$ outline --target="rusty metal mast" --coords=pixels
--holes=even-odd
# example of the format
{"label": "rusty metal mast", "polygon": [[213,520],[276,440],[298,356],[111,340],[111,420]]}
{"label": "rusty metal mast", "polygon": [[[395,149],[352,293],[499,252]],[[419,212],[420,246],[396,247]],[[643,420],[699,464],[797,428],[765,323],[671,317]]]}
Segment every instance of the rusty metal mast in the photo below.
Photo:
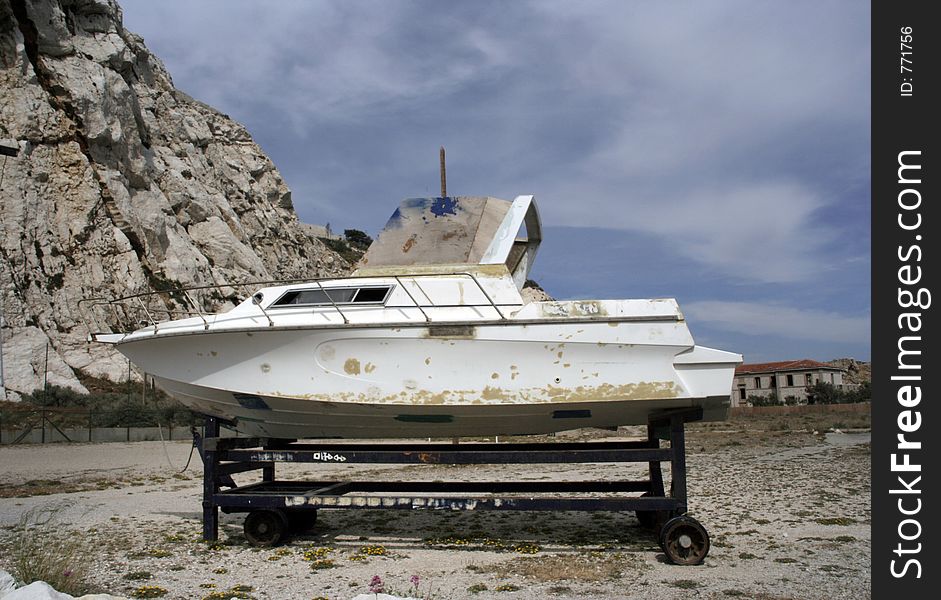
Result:
{"label": "rusty metal mast", "polygon": [[441,197],[443,198],[447,197],[446,182],[445,150],[443,146],[441,146],[439,151],[440,173]]}

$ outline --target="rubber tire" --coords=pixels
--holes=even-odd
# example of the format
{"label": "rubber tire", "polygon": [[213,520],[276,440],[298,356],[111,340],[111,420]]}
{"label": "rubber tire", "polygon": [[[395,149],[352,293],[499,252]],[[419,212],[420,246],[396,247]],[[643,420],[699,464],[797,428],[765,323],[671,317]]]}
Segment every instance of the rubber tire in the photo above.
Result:
{"label": "rubber tire", "polygon": [[695,519],[686,515],[681,515],[666,522],[660,530],[659,539],[660,546],[667,558],[675,564],[685,566],[701,564],[709,552],[710,546],[710,539],[704,527]]}
{"label": "rubber tire", "polygon": [[287,534],[289,525],[288,518],[283,511],[275,509],[258,509],[252,511],[246,516],[243,527],[245,537],[252,545],[264,547],[275,546],[284,540]]}

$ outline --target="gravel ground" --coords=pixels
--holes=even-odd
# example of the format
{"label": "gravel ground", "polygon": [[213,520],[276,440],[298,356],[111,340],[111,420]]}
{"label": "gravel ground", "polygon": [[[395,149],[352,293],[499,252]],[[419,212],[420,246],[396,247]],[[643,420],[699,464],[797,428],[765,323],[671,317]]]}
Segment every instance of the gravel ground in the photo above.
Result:
{"label": "gravel ground", "polygon": [[[870,597],[870,454],[868,433],[818,433],[794,428],[734,422],[692,426],[687,440],[691,514],[702,522],[712,537],[712,549],[703,566],[679,567],[667,563],[652,533],[640,527],[633,513],[573,513],[321,511],[316,528],[278,548],[258,549],[245,545],[240,515],[224,515],[220,544],[200,542],[201,464],[197,456],[185,474],[178,473],[189,453],[190,444],[152,442],[1,447],[0,457],[0,568],[10,569],[21,522],[51,508],[58,535],[84,545],[91,562],[89,580],[94,589],[128,596],[145,584],[166,589],[165,598],[347,599],[368,591],[371,579],[378,574],[389,591],[426,598],[650,598],[857,599]],[[548,480],[639,476],[639,465],[434,466],[318,465],[313,476],[298,465],[279,467],[279,478],[350,478],[442,480]],[[605,432],[581,432],[579,437],[606,436]],[[413,590],[412,575],[419,578],[417,593]]]}

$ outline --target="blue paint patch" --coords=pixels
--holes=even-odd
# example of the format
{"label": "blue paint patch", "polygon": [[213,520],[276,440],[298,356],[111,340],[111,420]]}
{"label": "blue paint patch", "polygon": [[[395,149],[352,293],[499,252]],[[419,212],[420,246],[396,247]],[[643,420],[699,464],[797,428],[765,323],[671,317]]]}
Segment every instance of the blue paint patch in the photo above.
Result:
{"label": "blue paint patch", "polygon": [[431,212],[437,217],[448,215],[457,215],[458,202],[456,198],[446,197],[437,197],[439,198],[434,198],[430,208]]}
{"label": "blue paint patch", "polygon": [[271,410],[269,404],[268,406],[264,399],[257,395],[253,394],[237,393],[238,392],[232,394],[235,399],[244,408],[255,410]]}

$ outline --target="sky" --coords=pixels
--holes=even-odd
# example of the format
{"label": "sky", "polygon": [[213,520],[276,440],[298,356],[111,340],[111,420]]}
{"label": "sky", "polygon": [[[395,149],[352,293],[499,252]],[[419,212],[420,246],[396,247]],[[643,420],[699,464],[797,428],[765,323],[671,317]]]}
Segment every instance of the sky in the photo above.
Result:
{"label": "sky", "polygon": [[301,221],[363,230],[375,236],[402,198],[439,194],[438,147],[447,148],[448,194],[512,197],[534,193],[541,213],[544,239],[531,277],[559,299],[676,297],[698,344],[744,353],[745,362],[870,356],[870,7],[867,2],[719,0],[705,2],[587,1],[321,1],[123,0],[124,21],[165,64],[178,88],[242,122],[284,175]]}

